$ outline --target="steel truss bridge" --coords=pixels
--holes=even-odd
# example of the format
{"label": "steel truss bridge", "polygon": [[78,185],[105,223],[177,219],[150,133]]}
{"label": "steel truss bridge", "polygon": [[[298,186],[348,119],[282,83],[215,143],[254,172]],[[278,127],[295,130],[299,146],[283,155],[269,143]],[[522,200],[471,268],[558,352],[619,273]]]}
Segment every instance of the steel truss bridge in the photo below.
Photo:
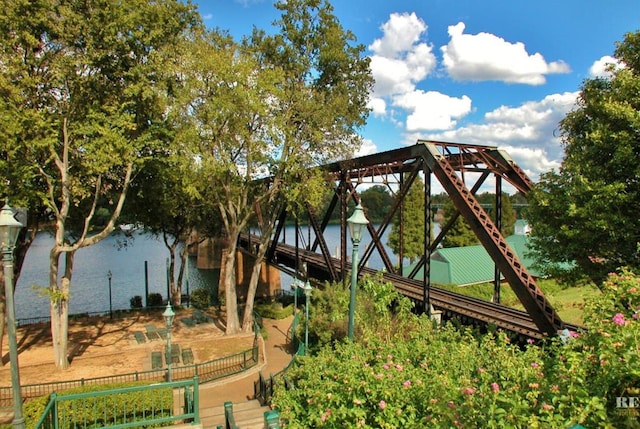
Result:
{"label": "steel truss bridge", "polygon": [[[415,145],[322,166],[334,185],[333,196],[328,209],[321,217],[308,206],[307,213],[308,228],[313,229],[314,237],[301,249],[299,239],[305,235],[292,214],[282,211],[266,257],[267,262],[294,276],[299,275],[323,281],[347,281],[351,268],[347,251],[347,208],[361,201],[357,188],[364,183],[388,186],[394,199],[390,210],[379,225],[368,224],[368,230],[371,240],[364,249],[357,268],[359,276],[376,273],[366,265],[375,251],[384,263],[383,278],[393,284],[397,290],[417,303],[420,310],[429,313],[433,309],[441,311],[446,318],[456,318],[468,323],[489,324],[531,338],[541,338],[554,335],[566,328],[576,329],[563,322],[537,285],[535,280],[508,245],[500,230],[502,183],[506,181],[525,195],[531,190],[532,182],[506,152],[493,146],[487,146],[420,140]],[[488,302],[441,289],[430,284],[430,257],[459,215],[464,218],[495,263],[494,302]],[[408,267],[394,266],[381,238],[396,215],[403,213],[405,196],[419,174],[424,178],[424,255],[407,276]],[[431,238],[432,211],[431,192],[433,179],[439,182],[453,202],[457,212],[447,224],[441,226],[441,231],[435,239]],[[495,183],[495,221],[490,217],[476,199],[475,194],[491,175]],[[340,228],[339,257],[332,257],[323,234],[335,210],[339,210]],[[521,311],[499,304],[501,274],[508,283],[526,310]],[[295,243],[287,243],[284,236],[285,223],[296,223]],[[242,237],[240,247],[252,250],[256,236],[249,234]],[[403,245],[400,241],[399,261],[403,261]],[[402,220],[399,225],[401,238],[404,226]],[[468,186],[468,180],[476,180]]]}

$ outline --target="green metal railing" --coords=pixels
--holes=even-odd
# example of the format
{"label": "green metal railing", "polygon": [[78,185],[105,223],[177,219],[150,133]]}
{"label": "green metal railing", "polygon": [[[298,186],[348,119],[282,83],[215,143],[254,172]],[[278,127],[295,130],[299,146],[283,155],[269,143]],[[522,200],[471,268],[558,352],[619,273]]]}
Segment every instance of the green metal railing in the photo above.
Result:
{"label": "green metal railing", "polygon": [[264,377],[261,371],[259,374],[259,378],[254,383],[254,397],[259,400],[261,404],[265,405],[270,404],[274,389],[277,384],[282,383],[288,388],[290,384],[286,377],[286,372],[294,363],[297,356],[301,356],[305,354],[305,344],[297,338],[296,331],[299,324],[299,313],[296,313],[294,317],[290,328],[288,337],[296,350],[296,353],[287,366],[280,371],[274,374],[270,374],[269,377]]}
{"label": "green metal railing", "polygon": [[122,428],[158,426],[189,422],[195,425],[200,423],[199,414],[199,400],[198,377],[190,380],[106,390],[95,392],[63,395],[51,394],[50,399],[41,418],[35,425],[35,429],[99,428],[108,427],[118,429]]}
{"label": "green metal railing", "polygon": [[[215,380],[244,371],[258,364],[259,360],[259,348],[256,340],[252,348],[238,353],[206,362],[176,367],[172,365],[172,380],[183,380],[197,377],[202,382]],[[22,396],[25,401],[57,392],[82,386],[134,382],[161,382],[167,380],[167,369],[155,370],[103,377],[73,380],[40,384],[21,385]],[[0,408],[13,406],[12,388],[2,386],[0,390]]]}

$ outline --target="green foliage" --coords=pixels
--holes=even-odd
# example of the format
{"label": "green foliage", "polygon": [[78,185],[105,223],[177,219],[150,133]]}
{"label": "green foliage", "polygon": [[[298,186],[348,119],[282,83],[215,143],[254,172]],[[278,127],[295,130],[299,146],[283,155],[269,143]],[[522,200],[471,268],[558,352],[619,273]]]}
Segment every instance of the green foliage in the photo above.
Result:
{"label": "green foliage", "polygon": [[206,288],[199,288],[191,292],[191,303],[196,309],[205,310],[211,306],[211,295],[210,291]]}
{"label": "green foliage", "polygon": [[387,187],[380,185],[374,185],[360,193],[361,203],[364,208],[365,208],[367,217],[372,223],[378,223],[382,221],[390,211],[393,203],[393,198],[390,194]]}
{"label": "green foliage", "polygon": [[[74,427],[92,422],[95,426],[85,426],[89,427],[101,427],[144,419],[151,415],[155,417],[170,416],[172,404],[171,388],[161,390],[141,391],[122,393],[98,397],[90,397],[69,401],[60,402],[58,412],[60,427]],[[43,413],[50,399],[48,395],[28,401],[23,409],[27,429],[33,428]],[[119,383],[107,385],[96,385],[86,386],[70,389],[55,393],[60,397],[73,394],[80,394],[139,386],[147,383]],[[99,415],[93,414],[100,409]]]}
{"label": "green foliage", "polygon": [[[425,239],[424,230],[425,226],[424,205],[424,182],[417,176],[405,196],[402,209],[403,229],[403,256],[409,258],[412,262],[424,254],[424,247]],[[391,231],[388,237],[388,244],[392,250],[396,255],[400,255],[400,214],[398,213],[394,217]]]}
{"label": "green foliage", "polygon": [[255,308],[255,312],[264,318],[275,319],[283,319],[292,315],[293,313],[293,305],[283,306],[278,302],[272,302],[268,303],[256,304]]}
{"label": "green foliage", "polygon": [[143,307],[142,296],[138,295],[137,295],[130,298],[130,308],[133,309],[139,309]]}
{"label": "green foliage", "polygon": [[614,57],[627,66],[611,71],[611,76],[584,80],[577,107],[560,122],[565,152],[561,170],[544,174],[529,199],[530,204],[526,215],[532,227],[532,244],[541,266],[553,274],[564,273],[567,278],[576,279],[586,275],[598,284],[618,266],[640,267],[640,255],[637,249],[640,225],[637,221],[637,203],[640,199],[640,183],[638,179],[640,168],[640,65],[637,60],[640,50],[640,32],[628,33],[615,51]]}
{"label": "green foliage", "polygon": [[[640,369],[640,278],[627,270],[612,274],[603,286],[603,295],[588,301],[586,318],[589,330],[584,332],[566,332],[559,338],[523,347],[512,344],[504,333],[479,337],[466,330],[447,326],[436,328],[425,317],[413,316],[403,329],[390,337],[378,334],[375,329],[362,331],[355,342],[335,342],[333,348],[322,347],[316,355],[300,359],[286,374],[296,387],[287,391],[282,385],[276,388],[273,403],[289,428],[334,427],[395,428],[441,427],[534,428],[565,428],[577,424],[587,427],[617,428],[621,427],[640,428],[636,417],[616,408],[616,396],[637,396]],[[379,303],[389,302],[386,293],[379,292]],[[374,305],[370,310],[380,318],[381,308]]]}
{"label": "green foliage", "polygon": [[[478,244],[478,240],[475,234],[466,221],[462,216],[459,215],[451,227],[447,232],[442,242],[443,247],[458,247],[469,246]],[[445,204],[443,208],[444,212],[443,220],[441,224],[444,227],[458,213],[450,198]]]}
{"label": "green foliage", "polygon": [[163,298],[161,294],[159,293],[151,293],[148,295],[147,306],[150,307],[159,307],[163,306]]}

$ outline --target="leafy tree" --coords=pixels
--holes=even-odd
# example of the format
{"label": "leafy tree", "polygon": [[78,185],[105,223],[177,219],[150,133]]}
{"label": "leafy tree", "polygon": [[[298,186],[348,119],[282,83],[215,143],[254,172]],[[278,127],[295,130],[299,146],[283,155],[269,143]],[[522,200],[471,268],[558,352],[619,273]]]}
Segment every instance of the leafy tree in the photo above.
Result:
{"label": "leafy tree", "polygon": [[[363,125],[368,112],[366,107],[367,95],[372,83],[363,45],[351,46],[354,36],[342,28],[325,1],[299,0],[275,4],[282,14],[277,35],[269,35],[257,29],[241,43],[237,43],[224,33],[211,32],[194,41],[194,46],[181,61],[184,69],[184,108],[176,114],[184,141],[191,142],[203,176],[209,179],[211,195],[222,221],[226,243],[222,265],[221,288],[225,290],[227,334],[252,329],[254,299],[261,267],[270,237],[281,209],[285,207],[296,214],[303,203],[315,203],[320,200],[326,182],[319,172],[309,168],[346,156],[359,140],[355,130]],[[260,229],[261,238],[251,276],[242,325],[239,320],[237,296],[234,279],[237,238],[251,221]]]}
{"label": "leafy tree", "polygon": [[[409,258],[412,264],[416,258],[420,258],[424,253],[424,229],[425,225],[424,210],[424,183],[418,175],[405,196],[403,203],[402,217],[403,221],[403,256]],[[388,245],[396,255],[400,255],[400,213],[398,212],[394,218],[391,231],[388,237]]]}
{"label": "leafy tree", "polygon": [[390,210],[393,203],[393,198],[390,194],[385,186],[380,185],[376,185],[367,189],[360,194],[362,205],[366,208],[368,219],[372,222],[381,222]]}
{"label": "leafy tree", "polygon": [[[458,216],[446,234],[442,242],[443,247],[459,247],[475,245],[479,243],[474,231],[471,229],[466,221],[462,216]],[[444,203],[444,214],[442,224],[444,226],[448,224],[453,217],[457,215],[457,210],[450,199]]]}
{"label": "leafy tree", "polygon": [[[75,254],[79,249],[99,242],[113,230],[123,205],[131,179],[152,147],[163,143],[163,71],[176,43],[188,28],[199,22],[193,6],[176,0],[149,2],[142,0],[127,1],[95,0],[82,2],[12,1],[4,0],[0,27],[0,61],[3,65],[0,91],[3,95],[0,105],[0,118],[12,118],[9,129],[4,131],[7,144],[6,156],[37,200],[36,209],[43,207],[52,218],[55,241],[50,253],[50,278],[48,287],[55,365],[61,368],[68,367],[68,304]],[[109,214],[107,223],[98,230],[94,229],[95,213]]]}
{"label": "leafy tree", "polygon": [[[156,152],[132,182],[123,213],[123,218],[132,223],[143,225],[145,231],[161,238],[169,253],[169,265],[168,270],[170,298],[174,305],[181,305],[182,288],[190,240],[196,237],[194,233],[200,220],[199,204],[200,194],[196,186],[198,180],[196,172],[193,168],[193,162],[178,150],[171,154],[163,149],[162,153]],[[178,257],[181,262],[176,282],[175,276],[176,263]],[[183,245],[178,254],[179,244]]]}
{"label": "leafy tree", "polygon": [[605,275],[619,266],[638,267],[640,262],[638,248],[640,225],[637,221],[640,197],[640,60],[640,32],[628,33],[622,42],[618,43],[614,55],[625,67],[610,69],[610,76],[584,80],[576,108],[560,122],[565,154],[560,170],[544,174],[529,198],[529,206],[526,216],[532,228],[532,248],[535,252],[538,264],[550,274],[562,275],[566,279],[576,279],[587,276],[599,284]]}

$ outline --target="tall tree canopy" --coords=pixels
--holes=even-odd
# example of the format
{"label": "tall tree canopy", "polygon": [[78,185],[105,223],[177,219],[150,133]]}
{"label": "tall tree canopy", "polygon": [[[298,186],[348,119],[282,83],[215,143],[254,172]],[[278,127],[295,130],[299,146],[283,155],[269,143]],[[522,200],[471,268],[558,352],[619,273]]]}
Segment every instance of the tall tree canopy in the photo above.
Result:
{"label": "tall tree canopy", "polygon": [[425,185],[420,176],[417,176],[405,196],[402,206],[402,213],[397,212],[393,219],[392,229],[388,237],[387,243],[396,255],[400,255],[400,245],[401,241],[400,232],[400,215],[402,215],[402,234],[402,246],[403,256],[410,259],[411,264],[416,259],[424,255],[424,238],[425,219],[424,215],[425,201],[424,197]]}
{"label": "tall tree canopy", "polygon": [[532,227],[532,247],[536,252],[538,263],[550,273],[562,274],[571,279],[587,276],[599,284],[606,275],[622,265],[638,268],[640,262],[638,250],[640,239],[640,223],[637,218],[640,207],[640,32],[627,34],[622,42],[618,43],[614,56],[622,66],[610,68],[610,76],[584,80],[576,107],[560,123],[565,152],[565,156],[559,171],[545,173],[530,196],[527,217]]}
{"label": "tall tree canopy", "polygon": [[[145,1],[89,0],[80,2],[68,0],[3,0],[0,22],[0,62],[3,72],[0,78],[0,118],[11,119],[1,133],[6,146],[1,167],[15,169],[10,176],[19,182],[13,184],[31,189],[32,207],[43,207],[52,219],[55,231],[55,243],[51,249],[48,291],[51,301],[50,311],[55,363],[60,368],[68,367],[68,304],[75,252],[101,240],[112,231],[123,205],[130,181],[154,146],[167,144],[163,133],[165,110],[165,72],[179,42],[190,27],[199,25],[199,18],[192,5],[178,0]],[[94,229],[95,213],[99,210],[109,213],[109,219],[100,230]]]}
{"label": "tall tree canopy", "polygon": [[[279,31],[272,36],[256,28],[251,36],[239,43],[220,31],[210,32],[196,39],[181,60],[184,78],[182,85],[183,109],[172,113],[183,140],[192,142],[197,165],[212,189],[211,196],[219,212],[227,245],[223,253],[221,287],[225,292],[228,334],[252,329],[253,300],[266,246],[280,212],[284,208],[297,212],[300,205],[321,199],[324,178],[310,168],[347,156],[359,143],[357,128],[363,125],[368,114],[366,103],[372,81],[363,45],[354,44],[354,35],[343,29],[335,16],[329,3],[321,0],[293,0],[275,3],[282,15],[276,23]],[[245,305],[242,326],[239,320],[236,288],[234,277],[237,238],[251,221],[257,225],[263,238],[258,248]]]}

